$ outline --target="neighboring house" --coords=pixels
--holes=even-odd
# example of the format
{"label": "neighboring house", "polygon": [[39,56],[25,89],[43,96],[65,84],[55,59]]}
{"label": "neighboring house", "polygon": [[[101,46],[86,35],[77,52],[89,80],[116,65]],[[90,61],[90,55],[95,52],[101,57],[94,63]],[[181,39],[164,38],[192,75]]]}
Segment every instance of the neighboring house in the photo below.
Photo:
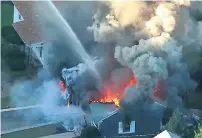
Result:
{"label": "neighboring house", "polygon": [[[36,2],[41,3],[38,1],[12,1],[14,6],[13,26],[16,31],[24,43],[25,45],[25,50],[28,55],[31,56],[29,59],[31,63],[37,60],[41,62],[39,62],[43,67],[47,64],[48,48],[51,44],[50,40],[45,40],[45,38],[43,38],[39,23],[39,19],[43,18],[41,14],[36,14],[33,10],[33,9],[37,8],[33,6]],[[86,29],[86,26],[91,23],[93,13],[92,10],[95,6],[96,2],[76,2],[70,1],[72,2],[66,1],[53,1],[53,3],[59,11],[64,17],[69,23],[77,35],[79,39],[81,39],[82,44],[88,43],[93,40],[89,40],[88,33]],[[85,17],[85,22],[81,21],[84,19]],[[80,21],[84,22],[81,25],[80,22]],[[43,7],[45,8],[41,10],[43,10],[47,7]],[[85,12],[83,12],[84,10],[85,8]],[[54,31],[53,34],[55,33]]]}
{"label": "neighboring house", "polygon": [[[130,131],[127,132],[123,130],[123,126],[124,114],[121,110],[119,110],[110,116],[100,121],[99,126],[99,130],[103,136],[111,137],[121,135],[128,136],[133,136],[133,138],[141,138],[143,137],[137,135],[147,135],[149,136],[144,136],[144,138],[152,138],[161,130],[162,126],[161,119],[162,121],[162,116],[160,116],[155,112],[158,110],[148,109],[150,108],[145,109],[143,108],[138,111],[132,112],[131,112],[130,116],[132,119],[132,121],[130,125]],[[159,107],[159,108],[161,111],[161,107]]]}
{"label": "neighboring house", "polygon": [[45,53],[44,46],[48,43],[44,41],[41,35],[39,27],[33,17],[38,15],[34,15],[32,12],[32,6],[33,2],[31,1],[12,1],[14,5],[14,11],[13,24],[12,24],[14,28],[24,43],[25,45],[25,50],[29,57],[30,62],[38,63],[37,62],[38,59],[43,67],[45,63]]}
{"label": "neighboring house", "polygon": [[90,107],[92,115],[92,119],[95,124],[98,125],[99,121],[103,120],[102,119],[106,118],[116,112],[118,109],[114,104],[97,103],[95,103],[91,102],[93,103],[90,104]]}
{"label": "neighboring house", "polygon": [[182,138],[178,136],[173,133],[170,132],[166,130],[162,132],[153,138]]}

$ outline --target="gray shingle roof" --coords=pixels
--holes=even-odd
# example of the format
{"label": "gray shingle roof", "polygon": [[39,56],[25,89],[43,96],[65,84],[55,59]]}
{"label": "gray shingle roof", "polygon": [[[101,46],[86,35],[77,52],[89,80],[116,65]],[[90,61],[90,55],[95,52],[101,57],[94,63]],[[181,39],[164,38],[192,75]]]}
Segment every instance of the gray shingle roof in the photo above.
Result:
{"label": "gray shingle roof", "polygon": [[[134,134],[129,134],[129,135],[144,135],[151,134],[156,134],[159,132],[161,125],[161,116],[155,113],[155,110],[151,110],[147,109],[148,110],[143,109],[142,110],[133,112],[131,115],[132,120],[134,120],[136,124],[136,129]],[[103,121],[100,125],[99,129],[102,135],[105,136],[114,136],[118,135],[118,123],[122,121],[123,121],[124,115],[122,111],[120,109],[117,113],[104,120]],[[149,136],[145,136],[145,138],[151,138],[151,135]],[[138,138],[140,136],[134,136],[134,138]],[[128,135],[127,133],[123,135]]]}
{"label": "gray shingle roof", "polygon": [[95,103],[91,103],[90,106],[92,114],[92,118],[95,123],[97,123],[102,119],[108,116],[113,112],[118,109],[117,108],[114,104]]}

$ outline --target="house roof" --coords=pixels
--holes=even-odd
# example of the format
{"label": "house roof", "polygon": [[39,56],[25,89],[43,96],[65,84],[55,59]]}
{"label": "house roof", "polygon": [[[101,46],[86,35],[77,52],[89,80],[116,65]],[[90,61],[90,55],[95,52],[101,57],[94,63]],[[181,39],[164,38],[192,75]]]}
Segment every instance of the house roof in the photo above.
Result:
{"label": "house roof", "polygon": [[178,136],[173,133],[170,132],[166,130],[162,132],[153,138],[182,138]]}
{"label": "house roof", "polygon": [[[36,7],[33,6],[37,3],[39,3],[39,1],[16,1],[14,0],[13,3],[23,17],[24,21],[17,23],[13,23],[13,27],[14,27],[16,31],[22,39],[25,44],[35,43],[39,42],[44,39],[41,34],[43,32],[40,32],[40,25],[38,25],[39,21],[38,19],[41,18],[43,15],[35,13],[40,10],[38,10],[38,8],[44,8],[47,4],[42,5],[44,6],[38,7],[37,6],[37,11],[36,10],[35,11]],[[75,22],[80,22],[81,19],[80,16],[85,16],[85,15],[87,11],[84,12],[84,8],[88,9],[89,11],[87,12],[91,11],[90,8],[87,8],[85,7],[93,4],[94,5],[96,3],[88,2],[90,3],[85,2],[85,4],[81,2],[72,1],[53,1],[53,2],[56,7],[62,14],[69,13],[67,17],[65,14],[64,18],[68,20],[74,18],[75,20],[69,24],[71,24],[71,26],[75,24]],[[81,25],[77,28],[77,32],[80,28],[81,30]],[[87,29],[85,28],[87,27],[83,27],[83,30]],[[77,12],[81,14],[76,14]],[[75,17],[75,13],[76,15],[78,17]],[[90,7],[94,7],[96,6],[92,6]],[[77,27],[73,27],[74,29]],[[41,3],[43,2],[41,1],[40,1]],[[19,28],[24,28],[22,29]]]}
{"label": "house roof", "polygon": [[37,43],[42,41],[42,37],[40,31],[39,27],[38,29],[36,22],[35,24],[32,20],[26,20],[18,22],[17,22],[13,24],[12,24],[14,28],[20,37],[26,45],[32,44],[33,43]]}
{"label": "house roof", "polygon": [[14,28],[18,34],[21,38],[23,42],[27,45],[32,43],[36,43],[42,41],[42,38],[41,33],[39,27],[39,26],[36,21],[34,17],[36,17],[38,16],[32,13],[33,9],[34,1],[12,1],[15,6],[23,17],[24,19],[24,21],[17,22],[12,24]]}
{"label": "house roof", "polygon": [[117,110],[117,107],[113,104],[96,103],[95,103],[91,103],[90,106],[92,114],[92,118],[95,123],[97,123],[101,120],[113,113],[113,112]]}
{"label": "house roof", "polygon": [[28,20],[32,18],[33,15],[32,14],[33,1],[12,1],[15,6],[23,17],[25,19],[23,20]]}
{"label": "house roof", "polygon": [[[159,114],[153,113],[156,111],[154,110],[146,110],[142,109],[142,110],[131,113],[131,117],[133,121],[135,121],[136,126],[135,129],[135,133],[131,134],[123,134],[126,135],[133,135],[134,138],[137,138],[142,137],[137,135],[149,135],[144,137],[146,138],[151,138],[151,134],[158,134],[156,133],[160,130],[161,124],[161,116],[157,115]],[[102,121],[102,122],[99,127],[99,129],[102,135],[105,136],[117,136],[118,134],[118,123],[123,121],[124,117],[124,115],[122,111],[120,109],[118,112],[109,117]]]}
{"label": "house roof", "polygon": [[[39,15],[35,12],[34,11],[34,6],[36,2],[40,2],[38,1],[12,1],[15,6],[23,17],[24,19],[24,21],[17,22],[12,24],[12,25],[25,44],[28,45],[31,43],[37,43],[43,41],[44,41],[40,27],[40,26],[37,20],[38,20],[40,15]],[[64,5],[65,5],[64,2],[54,1],[53,3],[57,6]],[[65,6],[62,7],[65,8]]]}
{"label": "house roof", "polygon": [[75,132],[68,132],[64,133],[52,135],[41,137],[38,138],[72,138],[76,137],[74,133]]}

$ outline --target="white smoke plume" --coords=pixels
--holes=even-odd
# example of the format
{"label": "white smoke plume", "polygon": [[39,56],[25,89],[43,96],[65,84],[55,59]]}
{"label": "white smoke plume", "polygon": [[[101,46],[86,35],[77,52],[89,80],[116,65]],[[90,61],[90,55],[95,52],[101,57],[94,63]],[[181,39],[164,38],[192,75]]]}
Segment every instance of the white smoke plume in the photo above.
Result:
{"label": "white smoke plume", "polygon": [[167,93],[167,103],[181,103],[180,95],[188,89],[192,90],[196,87],[196,83],[191,80],[186,63],[182,60],[189,58],[187,53],[201,51],[202,46],[201,39],[202,38],[201,31],[201,12],[200,8],[201,2],[198,6],[196,3],[188,1],[180,1],[164,2],[166,1],[158,2],[145,2],[112,0],[108,2],[103,2],[103,6],[101,6],[97,13],[93,16],[94,22],[92,26],[87,28],[89,31],[93,32],[95,41],[109,43],[114,42],[116,47],[114,56],[119,62],[121,64],[130,68],[138,80],[138,84],[136,85],[136,89],[146,96],[151,96],[159,78],[165,80]]}
{"label": "white smoke plume", "polygon": [[60,96],[61,90],[58,83],[58,80],[52,77],[51,74],[47,74],[48,72],[47,70],[43,70],[38,73],[38,75],[32,80],[27,80],[16,82],[16,83],[12,88],[10,97],[11,95],[12,104],[16,106],[20,106],[37,105],[35,104],[40,105],[37,109],[33,110],[32,113],[25,114],[22,110],[22,112],[19,111],[25,122],[26,124],[26,121],[30,121],[34,119],[42,119],[41,121],[57,123],[62,122],[68,127],[72,127],[75,125],[79,124],[83,119],[84,114],[81,108],[79,107],[71,106],[68,108],[67,106],[61,105],[61,98]]}
{"label": "white smoke plume", "polygon": [[[170,45],[160,41],[163,39],[169,36],[166,36],[168,34],[164,34],[165,36],[159,36],[159,37],[147,40],[141,40],[139,44],[140,45],[135,45],[131,48],[127,47],[122,47],[124,48],[117,46],[115,49],[115,57],[122,65],[127,66],[133,70],[133,72],[138,79],[138,86],[144,86],[144,90],[141,92],[152,93],[153,90],[155,86],[156,82],[155,78],[161,78],[166,79],[168,76],[167,68],[166,67],[166,63],[163,59],[162,57],[158,56],[158,53],[160,53],[159,49],[163,49],[162,46],[166,45]],[[174,42],[167,40],[167,43],[174,43]]]}

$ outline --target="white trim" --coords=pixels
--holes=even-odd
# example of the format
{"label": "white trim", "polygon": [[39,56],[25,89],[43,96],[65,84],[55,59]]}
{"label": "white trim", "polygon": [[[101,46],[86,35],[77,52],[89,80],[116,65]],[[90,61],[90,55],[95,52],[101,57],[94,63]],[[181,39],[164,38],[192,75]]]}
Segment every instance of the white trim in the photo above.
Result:
{"label": "white trim", "polygon": [[23,110],[27,109],[38,108],[42,106],[40,105],[35,105],[33,106],[28,106],[22,107],[10,108],[1,110],[1,113],[6,112],[12,111]]}
{"label": "white trim", "polygon": [[45,43],[46,44],[48,43],[46,42],[36,42],[38,43],[34,43],[26,44],[26,46],[30,48],[34,48],[43,47]]}
{"label": "white trim", "polygon": [[161,131],[163,129],[163,125],[161,120],[160,122],[160,127]]}
{"label": "white trim", "polygon": [[[49,42],[39,42],[37,43],[32,43],[29,45],[28,43],[26,46],[32,49],[32,50],[36,56],[38,60],[39,60],[43,67],[44,67],[45,63],[45,60],[46,56],[45,58],[46,54],[45,56],[46,51],[44,50],[47,48],[44,48],[46,44],[47,47],[48,43]],[[40,48],[42,48],[42,55],[40,58]]]}
{"label": "white trim", "polygon": [[106,119],[112,116],[118,112],[119,110],[120,109],[116,109],[116,110],[112,112],[107,116],[99,121],[100,122],[101,121],[102,122]]}
{"label": "white trim", "polygon": [[120,110],[118,109],[117,109],[111,113],[106,117],[102,119],[99,121],[98,122],[98,130],[100,126],[103,121],[108,118],[112,116],[118,112]]}

